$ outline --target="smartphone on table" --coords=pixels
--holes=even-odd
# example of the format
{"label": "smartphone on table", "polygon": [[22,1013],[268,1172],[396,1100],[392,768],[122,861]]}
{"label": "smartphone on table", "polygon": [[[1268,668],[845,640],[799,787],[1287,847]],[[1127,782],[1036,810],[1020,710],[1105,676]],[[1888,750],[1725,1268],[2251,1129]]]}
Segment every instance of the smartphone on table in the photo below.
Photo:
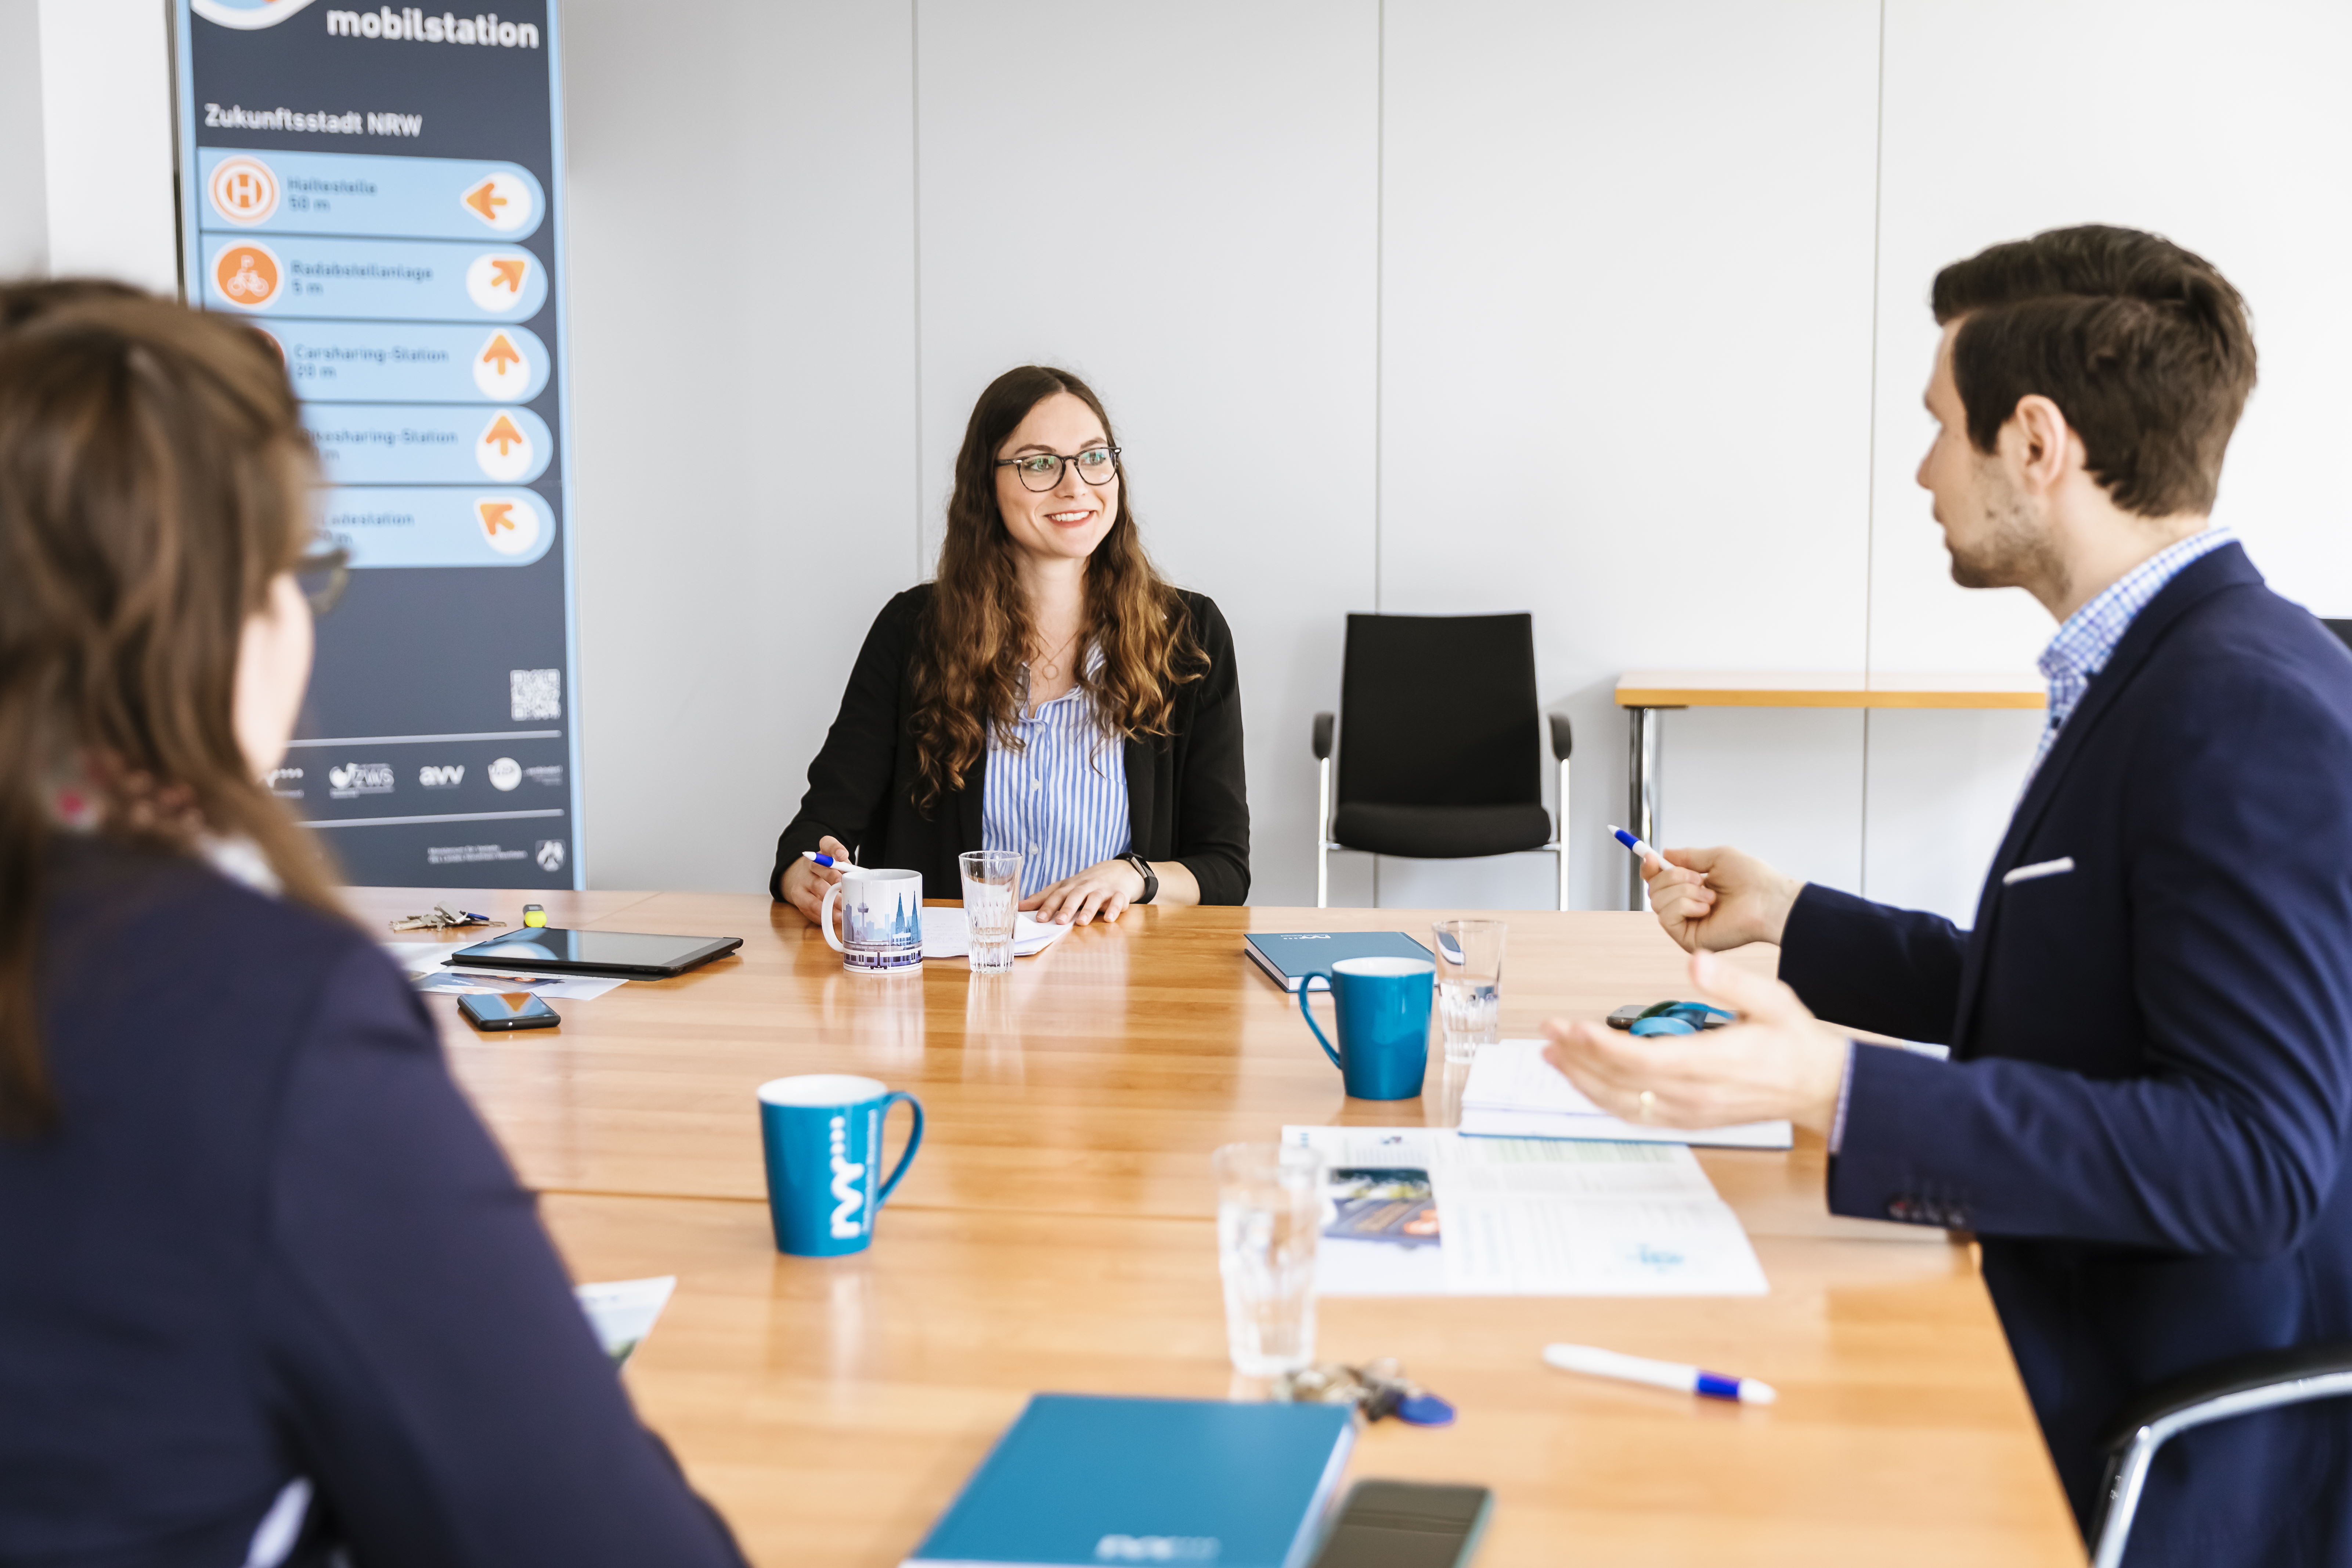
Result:
{"label": "smartphone on table", "polygon": [[478,1030],[496,1031],[551,1027],[560,1023],[560,1016],[542,998],[525,993],[503,994],[465,994],[458,998],[458,1011]]}
{"label": "smartphone on table", "polygon": [[1314,1562],[1314,1568],[1465,1568],[1474,1555],[1491,1511],[1492,1493],[1484,1487],[1368,1479],[1358,1482],[1347,1496]]}

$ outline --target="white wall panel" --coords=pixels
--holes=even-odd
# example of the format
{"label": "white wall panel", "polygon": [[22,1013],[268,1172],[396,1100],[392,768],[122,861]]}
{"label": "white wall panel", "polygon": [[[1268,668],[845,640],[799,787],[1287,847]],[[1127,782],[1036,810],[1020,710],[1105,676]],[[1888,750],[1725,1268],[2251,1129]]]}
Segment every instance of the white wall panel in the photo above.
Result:
{"label": "white wall panel", "polygon": [[152,0],[42,0],[39,5],[40,95],[46,133],[41,142],[48,268],[58,275],[102,275],[169,295],[178,289],[170,48],[167,8]]}
{"label": "white wall panel", "polygon": [[606,0],[565,5],[573,395],[588,869],[595,886],[755,889],[764,885],[777,834],[793,812],[867,624],[888,595],[911,581],[916,536],[910,21],[907,7],[739,0],[702,9],[690,28],[661,8]]}
{"label": "white wall panel", "polygon": [[1248,736],[1255,902],[1312,903],[1314,785],[1309,719],[1335,698],[1341,616],[1371,602],[1377,117],[1376,8],[1359,0],[1109,7],[1056,0],[922,6],[919,13],[922,348],[922,511],[927,552],[935,553],[955,453],[974,398],[994,375],[1020,363],[1060,363],[1088,380],[1111,412],[1149,548],[1171,579],[1214,597],[1234,627]]}
{"label": "white wall panel", "polygon": [[[1864,658],[1877,6],[1869,0],[1769,7],[1717,0],[1630,7],[1564,6],[1528,0],[1395,0],[1387,6],[1381,610],[1406,613],[1536,612],[1540,690],[1575,721],[1576,900],[1588,907],[1622,901],[1624,866],[1602,833],[1625,810],[1625,729],[1609,693],[1623,668],[1855,668]],[[1731,805],[1753,762],[1708,745],[1709,734],[1753,736],[1792,777],[1844,776],[1843,791],[1782,790],[1775,837],[1803,861],[1853,867],[1860,729],[1776,717],[1669,719],[1668,838],[1683,843],[1683,824],[1746,821]],[[1450,876],[1426,865],[1410,873],[1417,902],[1550,902],[1539,871],[1532,898],[1476,861]]]}
{"label": "white wall panel", "polygon": [[38,13],[37,0],[0,0],[0,279],[46,272],[47,247]]}
{"label": "white wall panel", "polygon": [[[2263,378],[2232,447],[2216,518],[2235,524],[2278,589],[2329,615],[2352,615],[2352,539],[2340,453],[2352,419],[2352,321],[2342,283],[2352,232],[2352,102],[2341,87],[2352,57],[2352,11],[2313,3],[2222,7],[2180,0],[1888,0],[1873,572],[1871,589],[1872,666],[1877,670],[2028,669],[2054,626],[2023,592],[1958,589],[1915,470],[1933,429],[1919,404],[1938,333],[1925,305],[1936,269],[1992,243],[2083,221],[2116,223],[2158,231],[2214,261],[2252,302]],[[2009,715],[1882,714],[1873,720],[1867,892],[1967,919],[2031,751],[2036,725]]]}

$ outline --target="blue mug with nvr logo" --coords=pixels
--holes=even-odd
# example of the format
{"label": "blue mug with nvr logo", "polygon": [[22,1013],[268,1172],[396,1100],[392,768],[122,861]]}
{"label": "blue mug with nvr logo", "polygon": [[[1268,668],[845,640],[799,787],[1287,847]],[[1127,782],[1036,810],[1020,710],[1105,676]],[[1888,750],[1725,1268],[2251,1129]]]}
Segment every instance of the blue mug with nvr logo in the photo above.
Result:
{"label": "blue mug with nvr logo", "polygon": [[[770,1205],[776,1245],[781,1252],[803,1257],[831,1257],[864,1250],[871,1239],[878,1210],[906,1173],[923,1138],[923,1109],[910,1093],[889,1091],[881,1081],[859,1076],[824,1074],[775,1079],[758,1089]],[[913,1111],[913,1126],[903,1153],[887,1179],[879,1179],[885,1117],[892,1105],[901,1100]]]}
{"label": "blue mug with nvr logo", "polygon": [[1391,957],[1362,957],[1341,960],[1318,972],[1328,983],[1337,1016],[1338,1047],[1325,1037],[1309,1006],[1310,983],[1303,978],[1298,992],[1300,1010],[1326,1053],[1342,1072],[1345,1093],[1354,1099],[1393,1101],[1420,1096],[1425,1074],[1435,967],[1430,961]]}

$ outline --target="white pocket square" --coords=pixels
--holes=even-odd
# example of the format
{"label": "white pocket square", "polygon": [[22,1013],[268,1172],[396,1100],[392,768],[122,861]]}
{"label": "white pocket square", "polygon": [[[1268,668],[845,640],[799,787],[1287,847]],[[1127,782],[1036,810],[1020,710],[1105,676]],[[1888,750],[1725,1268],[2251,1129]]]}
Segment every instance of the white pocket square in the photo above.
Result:
{"label": "white pocket square", "polygon": [[2070,873],[2076,868],[2072,857],[2063,857],[2055,859],[2016,867],[2005,873],[2002,879],[2003,885],[2008,886],[2029,880]]}

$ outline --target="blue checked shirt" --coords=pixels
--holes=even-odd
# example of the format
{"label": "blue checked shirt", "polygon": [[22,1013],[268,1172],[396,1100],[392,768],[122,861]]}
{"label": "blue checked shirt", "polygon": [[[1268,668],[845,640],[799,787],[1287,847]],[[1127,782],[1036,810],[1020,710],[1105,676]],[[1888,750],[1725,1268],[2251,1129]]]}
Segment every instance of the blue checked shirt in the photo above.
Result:
{"label": "blue checked shirt", "polygon": [[[1013,731],[1020,744],[1009,746],[992,734],[983,788],[982,848],[1013,850],[1024,857],[1019,883],[1024,899],[1089,866],[1126,852],[1131,841],[1131,825],[1122,742],[1108,731],[1085,685],[1033,709],[1024,704]],[[1099,647],[1092,649],[1087,671],[1100,668]]]}
{"label": "blue checked shirt", "polygon": [[[2227,526],[2208,528],[2153,555],[2084,604],[2063,624],[2037,661],[2048,685],[2047,720],[2024,784],[2029,786],[2063,727],[2138,614],[2177,574],[2199,558],[2234,541],[2234,533]],[[1849,1045],[1848,1070],[1842,1086],[1828,1147],[1832,1154],[1841,1149],[1850,1096],[1852,1055],[1856,1047]]]}

